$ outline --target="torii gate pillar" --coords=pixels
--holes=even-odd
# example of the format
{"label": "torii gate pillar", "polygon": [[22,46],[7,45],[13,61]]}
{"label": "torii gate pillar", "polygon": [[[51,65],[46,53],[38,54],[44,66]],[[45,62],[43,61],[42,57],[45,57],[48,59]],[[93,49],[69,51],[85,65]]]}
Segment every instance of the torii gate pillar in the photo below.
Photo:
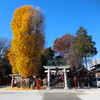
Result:
{"label": "torii gate pillar", "polygon": [[64,67],[64,81],[65,85],[64,89],[68,89],[67,84],[67,80],[66,69]]}
{"label": "torii gate pillar", "polygon": [[47,79],[48,85],[47,89],[50,89],[50,69],[48,69]]}

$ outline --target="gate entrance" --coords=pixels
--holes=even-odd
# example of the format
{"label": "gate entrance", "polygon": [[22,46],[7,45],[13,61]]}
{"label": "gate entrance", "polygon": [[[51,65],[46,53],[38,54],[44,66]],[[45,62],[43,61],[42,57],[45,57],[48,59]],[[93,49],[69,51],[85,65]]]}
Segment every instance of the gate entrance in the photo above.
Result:
{"label": "gate entrance", "polygon": [[64,87],[64,89],[68,89],[67,84],[67,72],[69,72],[69,69],[70,65],[66,66],[45,66],[43,67],[47,70],[44,71],[47,73],[47,80],[48,84],[47,89],[50,89],[52,87]]}
{"label": "gate entrance", "polygon": [[64,88],[64,73],[62,72],[63,73],[59,72],[54,72],[56,73],[50,73],[50,77],[51,75],[50,80],[51,81],[50,84],[51,82],[50,87],[57,88]]}

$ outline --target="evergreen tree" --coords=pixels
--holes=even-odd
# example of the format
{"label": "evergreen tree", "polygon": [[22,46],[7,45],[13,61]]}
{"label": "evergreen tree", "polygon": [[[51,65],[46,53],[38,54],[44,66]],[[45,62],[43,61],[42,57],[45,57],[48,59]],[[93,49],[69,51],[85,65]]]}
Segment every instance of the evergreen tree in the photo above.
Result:
{"label": "evergreen tree", "polygon": [[90,36],[88,36],[86,28],[85,30],[84,27],[80,27],[77,31],[75,39],[75,46],[74,44],[75,48],[81,57],[85,59],[86,67],[87,69],[87,57],[91,57],[97,54],[97,50],[95,46],[95,42],[93,40],[92,42],[92,37]]}
{"label": "evergreen tree", "polygon": [[43,55],[45,59],[45,65],[50,65],[51,63],[51,66],[54,59],[54,52],[50,46],[49,48],[47,48],[43,51]]}

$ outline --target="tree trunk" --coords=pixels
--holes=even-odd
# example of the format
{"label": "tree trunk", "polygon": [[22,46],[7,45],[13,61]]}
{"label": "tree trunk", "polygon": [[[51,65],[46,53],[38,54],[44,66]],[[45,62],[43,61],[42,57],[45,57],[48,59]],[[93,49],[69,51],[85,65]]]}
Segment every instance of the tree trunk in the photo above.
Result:
{"label": "tree trunk", "polygon": [[87,57],[85,55],[85,60],[86,68],[87,70]]}

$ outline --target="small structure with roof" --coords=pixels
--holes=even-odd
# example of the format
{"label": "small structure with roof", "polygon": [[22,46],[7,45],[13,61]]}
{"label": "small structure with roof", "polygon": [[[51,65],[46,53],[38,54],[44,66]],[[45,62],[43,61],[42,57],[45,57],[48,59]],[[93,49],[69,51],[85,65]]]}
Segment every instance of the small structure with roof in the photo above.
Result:
{"label": "small structure with roof", "polygon": [[8,75],[11,77],[11,86],[13,89],[14,86],[14,82],[15,84],[16,80],[21,80],[22,78],[23,77],[19,74],[12,74]]}
{"label": "small structure with roof", "polygon": [[91,71],[87,70],[84,66],[82,67],[81,67],[77,69],[70,73],[69,74],[69,75],[71,78],[75,76],[77,77],[77,84],[78,88],[82,88],[87,87],[89,88],[91,85],[91,80],[94,76],[95,78],[95,73]]}

